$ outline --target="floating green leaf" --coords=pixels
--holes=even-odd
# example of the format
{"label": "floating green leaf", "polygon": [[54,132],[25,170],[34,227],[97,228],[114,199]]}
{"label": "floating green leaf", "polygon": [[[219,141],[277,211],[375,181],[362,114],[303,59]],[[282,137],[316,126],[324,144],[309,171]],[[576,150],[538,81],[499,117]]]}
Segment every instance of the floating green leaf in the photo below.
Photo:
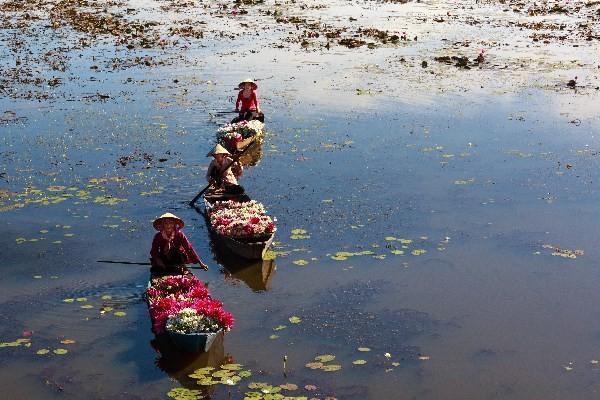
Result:
{"label": "floating green leaf", "polygon": [[395,250],[391,250],[391,253],[395,255],[403,255],[405,251],[401,250],[393,249]]}
{"label": "floating green leaf", "polygon": [[19,340],[17,340],[13,342],[4,342],[0,343],[0,348],[7,347],[16,347],[20,346],[25,342],[23,342],[18,339]]}
{"label": "floating green leaf", "polygon": [[342,366],[340,365],[334,364],[330,364],[328,365],[324,365],[321,369],[326,372],[333,372],[341,370]]}
{"label": "floating green leaf", "polygon": [[62,302],[68,303],[72,303],[76,300],[72,298],[67,298],[62,300],[64,301]]}
{"label": "floating green leaf", "polygon": [[68,350],[66,349],[58,348],[54,350],[53,349],[53,353],[59,355],[63,355],[68,353]]}
{"label": "floating green leaf", "polygon": [[86,302],[87,300],[87,298],[85,297],[82,297],[74,299],[78,302]]}
{"label": "floating green leaf", "polygon": [[266,387],[270,387],[272,386],[265,382],[252,382],[248,384],[248,388],[251,389],[262,389]]}
{"label": "floating green leaf", "polygon": [[289,318],[290,323],[295,324],[299,324],[301,322],[301,318],[297,316],[293,316]]}
{"label": "floating green leaf", "polygon": [[324,363],[327,362],[334,360],[336,357],[333,355],[326,354],[324,355],[319,355],[314,358],[316,361]]}
{"label": "floating green leaf", "polygon": [[305,367],[315,370],[313,369],[318,369],[322,368],[324,364],[321,362],[311,362],[304,365],[307,366]]}
{"label": "floating green leaf", "polygon": [[426,253],[427,251],[423,249],[414,249],[416,250],[412,250],[411,254],[415,256],[418,256]]}
{"label": "floating green leaf", "polygon": [[45,349],[41,349],[36,352],[37,355],[44,355],[49,353],[51,351],[48,349],[43,348]]}
{"label": "floating green leaf", "polygon": [[280,388],[284,390],[290,391],[294,391],[298,389],[298,386],[295,384],[291,383],[287,383],[285,384],[279,385]]}
{"label": "floating green leaf", "polygon": [[126,312],[120,311],[116,311],[118,312],[114,312],[114,315],[118,317],[124,317],[126,314]]}
{"label": "floating green leaf", "polygon": [[367,347],[359,347],[357,350],[361,352],[367,352],[371,351],[371,349]]}
{"label": "floating green leaf", "polygon": [[309,262],[303,259],[298,259],[300,260],[295,260],[294,259],[293,264],[301,266],[305,266],[305,265],[309,264]]}
{"label": "floating green leaf", "polygon": [[87,304],[79,306],[83,309],[89,309],[93,308],[93,305]]}
{"label": "floating green leaf", "polygon": [[186,388],[175,388],[170,390],[167,394],[167,396],[176,400],[198,400],[203,398],[204,396],[202,395],[200,390],[194,390]]}
{"label": "floating green leaf", "polygon": [[357,365],[363,365],[367,363],[367,361],[362,359],[357,359],[352,362],[352,364]]}
{"label": "floating green leaf", "polygon": [[269,339],[274,340],[278,339],[279,337],[279,335],[278,335],[273,334],[269,336]]}
{"label": "floating green leaf", "polygon": [[280,325],[272,329],[275,331],[279,331],[287,328],[288,327],[284,325]]}
{"label": "floating green leaf", "polygon": [[239,377],[244,378],[250,377],[252,375],[251,371],[247,370],[242,370],[244,371],[240,371],[238,374]]}
{"label": "floating green leaf", "polygon": [[242,365],[241,364],[237,364],[229,363],[231,364],[226,364],[221,366],[222,369],[232,371],[236,371],[241,369]]}
{"label": "floating green leaf", "polygon": [[218,378],[231,377],[234,373],[233,371],[225,370],[219,370],[212,373],[212,377]]}

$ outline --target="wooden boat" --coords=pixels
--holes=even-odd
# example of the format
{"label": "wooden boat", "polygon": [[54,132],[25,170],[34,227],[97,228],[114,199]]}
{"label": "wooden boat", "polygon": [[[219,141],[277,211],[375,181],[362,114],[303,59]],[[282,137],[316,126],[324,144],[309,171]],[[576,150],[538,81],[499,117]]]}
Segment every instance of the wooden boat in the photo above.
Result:
{"label": "wooden boat", "polygon": [[[193,353],[208,352],[215,340],[223,335],[223,330],[213,333],[203,333],[183,334],[175,332],[166,332],[155,335],[158,342],[170,341],[175,347],[181,351],[189,353]],[[155,274],[151,273],[147,288],[153,287],[152,286],[153,279],[171,275],[193,275],[191,271],[186,268],[184,272],[180,274]],[[148,298],[146,298],[147,307],[150,308],[150,303]]]}
{"label": "wooden boat", "polygon": [[223,141],[218,142],[222,145],[233,155],[239,155],[238,161],[244,166],[256,166],[262,157],[262,145],[264,138],[264,134],[260,135],[254,135],[235,143],[236,144]]}
{"label": "wooden boat", "polygon": [[205,214],[210,232],[218,245],[225,250],[229,251],[238,256],[248,260],[256,260],[263,259],[265,253],[273,241],[274,233],[264,235],[257,237],[231,237],[223,235],[217,232],[211,227],[209,215],[213,206],[216,201],[234,200],[240,202],[246,202],[251,200],[246,194],[238,195],[231,195],[213,192],[208,192],[204,194]]}

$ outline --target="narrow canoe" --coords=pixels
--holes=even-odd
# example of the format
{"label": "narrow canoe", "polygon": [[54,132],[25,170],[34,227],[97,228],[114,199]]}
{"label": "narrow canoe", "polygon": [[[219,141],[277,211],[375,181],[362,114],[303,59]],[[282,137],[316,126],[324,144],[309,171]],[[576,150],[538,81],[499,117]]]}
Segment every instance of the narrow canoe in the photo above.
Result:
{"label": "narrow canoe", "polygon": [[230,237],[220,234],[211,227],[209,215],[214,203],[218,201],[233,200],[241,202],[251,201],[247,195],[226,195],[222,194],[206,193],[204,197],[205,208],[206,212],[205,215],[210,232],[218,245],[222,248],[238,256],[248,260],[256,260],[263,259],[265,253],[272,243],[274,237],[274,233],[263,235],[259,237],[245,238],[235,237]]}
{"label": "narrow canoe", "polygon": [[[216,333],[206,333],[184,334],[172,332],[159,333],[155,335],[159,343],[169,339],[178,350],[188,353],[193,353],[208,352],[210,349],[215,339],[223,335],[223,330]],[[151,274],[147,286],[148,288],[152,287],[153,279],[171,275],[193,275],[191,271],[186,268],[184,273],[164,274]],[[146,300],[149,310],[150,308],[150,303],[148,298],[146,296]]]}

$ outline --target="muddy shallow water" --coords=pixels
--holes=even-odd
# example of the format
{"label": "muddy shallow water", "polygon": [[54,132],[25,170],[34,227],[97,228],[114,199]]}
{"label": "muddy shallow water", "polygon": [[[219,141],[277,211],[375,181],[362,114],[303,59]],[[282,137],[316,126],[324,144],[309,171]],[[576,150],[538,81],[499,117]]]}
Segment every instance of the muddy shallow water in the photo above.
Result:
{"label": "muddy shallow water", "polygon": [[[39,2],[36,9],[22,9],[2,1],[2,97],[0,101],[0,266],[0,382],[8,399],[164,399],[172,388],[185,387],[216,399],[241,398],[258,382],[298,385],[281,391],[285,396],[349,399],[425,399],[500,398],[589,399],[598,392],[600,327],[595,304],[599,300],[596,239],[599,111],[598,19],[594,2],[570,2],[561,12],[508,2],[300,2],[241,5],[233,12],[231,3],[148,1],[106,2],[106,10],[69,0],[62,6],[95,15],[112,13],[125,21],[158,21],[140,33],[115,32],[126,23],[98,31],[77,24],[70,11],[50,10],[55,1]],[[278,219],[274,259],[248,264],[220,252],[211,245],[204,218],[186,204],[203,187],[207,158],[217,128],[228,120],[236,82],[250,75],[258,80],[268,131],[256,166],[247,167],[241,184]],[[155,340],[142,296],[148,276],[145,266],[97,263],[101,260],[147,261],[152,234],[151,220],[168,210],[186,220],[186,233],[211,270],[195,272],[235,316],[237,325],[205,355],[190,358]],[[198,368],[236,362],[253,373],[238,385],[201,388],[188,376]],[[369,27],[408,37],[395,42],[358,33]],[[318,355],[335,355],[332,371],[307,367]],[[172,33],[183,26],[203,30],[202,38]],[[468,69],[444,61],[444,56],[468,57]],[[368,43],[352,49],[338,43],[343,37],[363,40]],[[293,229],[305,229],[304,238],[294,238]],[[484,62],[473,61],[483,48]],[[282,398],[264,391],[263,398]]]}

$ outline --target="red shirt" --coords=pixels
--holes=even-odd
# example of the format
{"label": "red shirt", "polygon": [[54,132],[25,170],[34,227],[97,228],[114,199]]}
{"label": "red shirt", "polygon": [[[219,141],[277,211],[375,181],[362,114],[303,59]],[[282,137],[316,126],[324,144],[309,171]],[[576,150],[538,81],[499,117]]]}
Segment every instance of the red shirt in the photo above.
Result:
{"label": "red shirt", "polygon": [[150,254],[153,259],[159,258],[164,261],[168,252],[173,248],[179,249],[186,257],[186,263],[191,264],[200,263],[200,259],[185,235],[181,230],[177,230],[170,240],[164,238],[161,232],[158,232],[154,237]]}
{"label": "red shirt", "polygon": [[240,90],[236,102],[236,109],[242,112],[245,111],[254,111],[258,110],[259,106],[259,102],[255,91],[253,90],[249,98],[245,98],[243,95],[243,90]]}

